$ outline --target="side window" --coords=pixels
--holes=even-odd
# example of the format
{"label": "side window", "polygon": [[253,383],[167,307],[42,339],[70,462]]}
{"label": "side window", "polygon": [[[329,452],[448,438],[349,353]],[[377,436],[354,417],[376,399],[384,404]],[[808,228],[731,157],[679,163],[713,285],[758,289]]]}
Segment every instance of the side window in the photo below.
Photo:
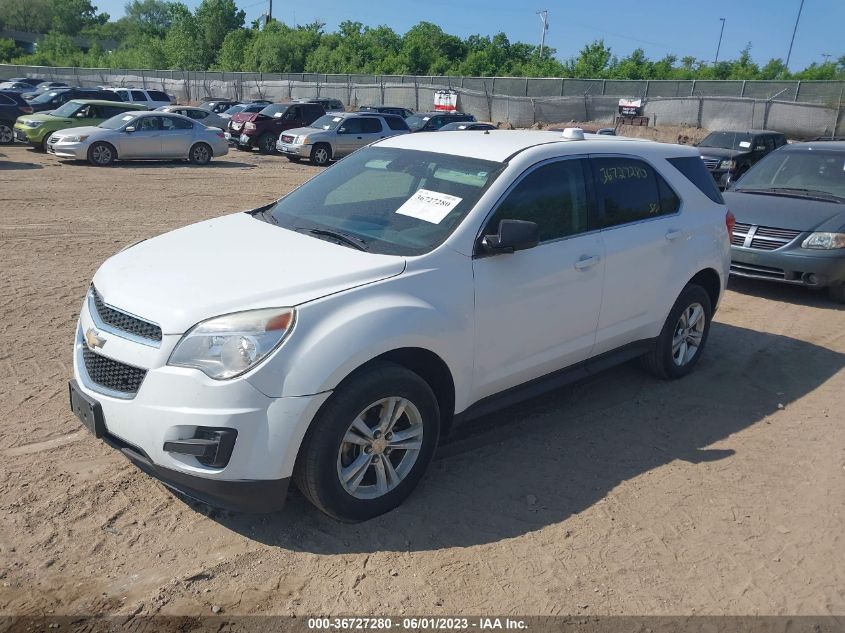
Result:
{"label": "side window", "polygon": [[192,119],[199,120],[205,119],[209,114],[209,112],[201,110],[188,110],[182,114],[187,114],[188,117]]}
{"label": "side window", "polygon": [[603,210],[603,226],[606,228],[672,213],[678,209],[680,201],[672,189],[655,171],[650,165],[636,158],[592,158],[597,198]]}
{"label": "side window", "polygon": [[149,90],[148,93],[151,99],[157,101],[166,102],[170,102],[168,95],[163,92],[155,90]]}
{"label": "side window", "polygon": [[397,116],[386,116],[385,120],[391,130],[407,130],[409,129],[406,122],[401,117]]}
{"label": "side window", "polygon": [[524,177],[507,195],[495,212],[484,231],[484,235],[497,233],[500,220],[512,219],[536,222],[539,227],[539,238],[541,242],[582,233],[589,229],[589,205],[586,186],[585,159],[571,159],[553,162],[536,168]]}
{"label": "side window", "polygon": [[715,183],[714,179],[707,170],[699,156],[686,156],[684,157],[668,158],[667,161],[677,169],[704,194],[714,202],[720,204],[724,204],[724,200]]}
{"label": "side window", "polygon": [[382,131],[382,125],[380,120],[374,117],[365,117],[360,119],[363,133],[378,133]]}
{"label": "side window", "polygon": [[774,140],[774,138],[770,136],[766,136],[763,140],[764,140],[765,148],[766,151],[772,151],[774,150],[776,146]]}
{"label": "side window", "polygon": [[158,131],[162,129],[162,117],[154,116],[149,116],[145,117],[139,117],[135,125],[136,129],[141,132],[147,132]]}
{"label": "side window", "polygon": [[122,100],[127,102],[130,101],[129,96],[129,94],[127,90],[117,90],[116,93]]}
{"label": "side window", "polygon": [[192,129],[193,127],[192,123],[183,119],[175,117],[161,117],[163,124],[163,129],[170,131],[177,131],[181,130]]}
{"label": "side window", "polygon": [[347,134],[358,134],[362,133],[362,119],[358,118],[349,118],[343,123],[343,127],[345,127]]}
{"label": "side window", "polygon": [[131,100],[137,102],[146,102],[147,100],[146,94],[142,91],[138,90],[131,90]]}

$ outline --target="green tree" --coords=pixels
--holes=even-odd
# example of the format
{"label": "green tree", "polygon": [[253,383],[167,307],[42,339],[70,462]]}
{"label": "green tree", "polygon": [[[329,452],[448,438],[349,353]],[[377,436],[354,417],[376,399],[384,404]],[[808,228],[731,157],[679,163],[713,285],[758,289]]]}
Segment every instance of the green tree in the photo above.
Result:
{"label": "green tree", "polygon": [[181,10],[177,6],[173,13],[173,21],[164,39],[162,46],[168,68],[184,70],[202,70],[208,67],[205,60],[202,34],[195,18],[188,10]]}
{"label": "green tree", "polygon": [[596,40],[582,48],[577,58],[570,59],[566,69],[572,77],[581,78],[602,78],[606,76],[611,63],[612,55],[611,49],[605,45],[604,40]]}
{"label": "green tree", "polygon": [[217,60],[216,69],[229,72],[240,71],[245,69],[245,60],[247,52],[252,44],[254,32],[246,29],[238,29],[228,33],[223,41]]}
{"label": "green tree", "polygon": [[197,8],[195,15],[196,23],[201,40],[202,62],[205,67],[209,67],[213,64],[228,33],[244,27],[245,12],[237,8],[234,0],[203,0]]}
{"label": "green tree", "polygon": [[174,11],[172,6],[176,3],[163,0],[133,0],[126,4],[124,21],[146,35],[163,37],[173,22]]}
{"label": "green tree", "polygon": [[53,6],[51,0],[0,0],[0,19],[5,29],[37,33],[45,33],[50,29],[53,22]]}
{"label": "green tree", "polygon": [[22,52],[17,47],[14,40],[6,38],[0,38],[0,63],[5,63],[19,56]]}
{"label": "green tree", "polygon": [[67,35],[79,35],[84,28],[91,26],[104,24],[110,20],[108,14],[97,12],[97,8],[88,0],[52,0],[52,30]]}

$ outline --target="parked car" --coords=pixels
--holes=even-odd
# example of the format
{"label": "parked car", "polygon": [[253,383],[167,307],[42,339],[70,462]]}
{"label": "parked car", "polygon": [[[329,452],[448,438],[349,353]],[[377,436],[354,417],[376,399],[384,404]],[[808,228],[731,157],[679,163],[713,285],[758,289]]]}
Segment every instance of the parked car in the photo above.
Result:
{"label": "parked car", "polygon": [[65,82],[44,81],[37,84],[31,91],[22,93],[22,96],[26,99],[31,99],[36,97],[44,92],[58,88],[70,87]]}
{"label": "parked car", "polygon": [[725,201],[735,214],[737,222],[732,232],[731,271],[733,275],[817,288],[827,288],[832,299],[845,304],[845,142],[811,142],[786,145],[766,156],[725,193]]}
{"label": "parked car", "polygon": [[473,115],[453,112],[430,112],[428,113],[415,114],[406,118],[407,123],[412,132],[425,132],[438,130],[445,124],[455,122],[472,122],[477,121]]}
{"label": "parked car", "polygon": [[228,124],[228,120],[219,115],[199,107],[191,106],[164,106],[157,108],[157,111],[170,112],[176,113],[202,123],[209,127],[213,127],[225,130]]}
{"label": "parked car", "polygon": [[3,80],[0,80],[0,82],[17,82],[26,84],[34,88],[36,86],[45,80],[39,78],[21,77],[15,77],[7,79]]}
{"label": "parked car", "polygon": [[366,105],[359,108],[359,112],[378,112],[384,114],[391,114],[401,116],[402,118],[406,118],[414,114],[413,111],[406,108],[394,106],[382,105]]}
{"label": "parked car", "polygon": [[176,103],[176,98],[160,90],[152,90],[132,88],[110,88],[110,90],[119,96],[122,101],[129,103],[133,103],[143,105],[152,110],[162,106],[172,105]]}
{"label": "parked car", "polygon": [[617,362],[643,355],[645,366],[660,377],[677,379],[692,371],[704,352],[713,313],[723,294],[729,270],[729,216],[695,149],[662,143],[584,137],[573,129],[568,136],[538,131],[502,131],[473,135],[399,135],[375,142],[325,170],[278,201],[251,211],[212,219],[137,243],[106,260],[95,274],[76,327],[71,407],[85,426],[144,470],[176,489],[213,505],[248,511],[275,511],[283,505],[290,478],[317,507],[345,522],[366,519],[396,508],[422,478],[437,444],[450,425],[555,388]]}
{"label": "parked car", "polygon": [[0,90],[0,145],[7,145],[14,142],[14,124],[18,117],[22,115],[31,114],[33,111],[32,107],[21,97],[20,93]]}
{"label": "parked car", "polygon": [[747,131],[723,131],[711,132],[697,145],[705,165],[721,188],[725,188],[729,180],[740,177],[765,155],[786,144],[787,140],[783,133],[764,130],[751,130]]}
{"label": "parked car", "polygon": [[240,132],[236,133],[234,138],[232,139],[230,123],[235,114],[242,112],[246,114],[257,114],[267,106],[263,104],[238,104],[218,115],[227,120],[226,121],[227,127],[225,128],[226,132],[226,138],[231,144],[236,145]]}
{"label": "parked car", "polygon": [[33,88],[32,86],[26,83],[17,81],[5,81],[0,83],[0,90],[7,92],[15,92],[20,94],[31,91]]}
{"label": "parked car", "polygon": [[321,98],[308,99],[297,99],[296,103],[306,103],[317,104],[323,107],[326,112],[345,112],[345,107],[339,99],[333,98]]}
{"label": "parked car", "polygon": [[122,101],[114,92],[106,90],[81,88],[61,88],[45,92],[28,102],[35,112],[52,111],[72,99],[84,99],[103,100],[117,102]]}
{"label": "parked car", "polygon": [[489,131],[498,129],[495,125],[485,122],[452,122],[440,127],[438,131]]}
{"label": "parked car", "polygon": [[236,105],[243,104],[243,101],[228,99],[213,99],[202,103],[200,107],[213,113],[218,114],[225,111],[231,107]]}
{"label": "parked car", "polygon": [[256,148],[265,153],[272,153],[275,149],[277,140],[281,132],[309,125],[326,113],[319,104],[303,103],[283,103],[266,106],[258,112],[249,112],[245,110],[236,114],[230,119],[228,129],[229,136],[228,140],[244,151]]}
{"label": "parked car", "polygon": [[395,135],[410,133],[409,128],[401,116],[358,112],[356,113],[329,113],[321,117],[308,126],[283,132],[280,136],[276,146],[277,150],[294,163],[306,158],[316,165],[327,165],[331,160],[341,158],[375,141]]}
{"label": "parked car", "polygon": [[170,113],[142,111],[125,113],[109,119],[95,127],[87,127],[64,130],[51,135],[47,143],[47,151],[59,157],[84,160],[95,166],[107,166],[118,160],[160,160],[183,159],[199,165],[207,164],[213,158],[225,155],[228,151],[228,146],[221,131],[177,114]]}
{"label": "parked car", "polygon": [[54,110],[47,113],[43,112],[19,117],[14,127],[16,140],[30,144],[37,148],[46,151],[49,138],[55,132],[72,128],[90,126],[95,126],[106,120],[123,113],[134,110],[146,110],[143,106],[118,102],[91,100],[71,100]]}

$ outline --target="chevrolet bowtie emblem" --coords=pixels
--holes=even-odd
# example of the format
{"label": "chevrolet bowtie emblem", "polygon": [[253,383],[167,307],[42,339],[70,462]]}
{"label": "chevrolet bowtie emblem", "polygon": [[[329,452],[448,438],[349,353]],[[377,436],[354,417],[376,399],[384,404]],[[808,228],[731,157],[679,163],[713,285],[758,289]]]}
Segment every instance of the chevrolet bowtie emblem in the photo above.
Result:
{"label": "chevrolet bowtie emblem", "polygon": [[85,340],[87,345],[90,349],[101,348],[105,345],[106,341],[104,338],[100,337],[99,333],[96,329],[92,327],[87,330],[85,334]]}

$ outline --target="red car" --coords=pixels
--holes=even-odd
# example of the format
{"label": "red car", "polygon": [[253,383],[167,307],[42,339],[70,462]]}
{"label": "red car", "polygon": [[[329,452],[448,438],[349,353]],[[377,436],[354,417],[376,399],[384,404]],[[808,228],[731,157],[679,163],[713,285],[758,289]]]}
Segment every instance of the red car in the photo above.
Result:
{"label": "red car", "polygon": [[227,131],[229,142],[243,150],[250,150],[257,147],[262,153],[271,153],[275,151],[276,142],[282,131],[307,126],[326,113],[320,104],[304,103],[282,103],[268,105],[258,112],[241,112],[234,114],[230,120]]}

